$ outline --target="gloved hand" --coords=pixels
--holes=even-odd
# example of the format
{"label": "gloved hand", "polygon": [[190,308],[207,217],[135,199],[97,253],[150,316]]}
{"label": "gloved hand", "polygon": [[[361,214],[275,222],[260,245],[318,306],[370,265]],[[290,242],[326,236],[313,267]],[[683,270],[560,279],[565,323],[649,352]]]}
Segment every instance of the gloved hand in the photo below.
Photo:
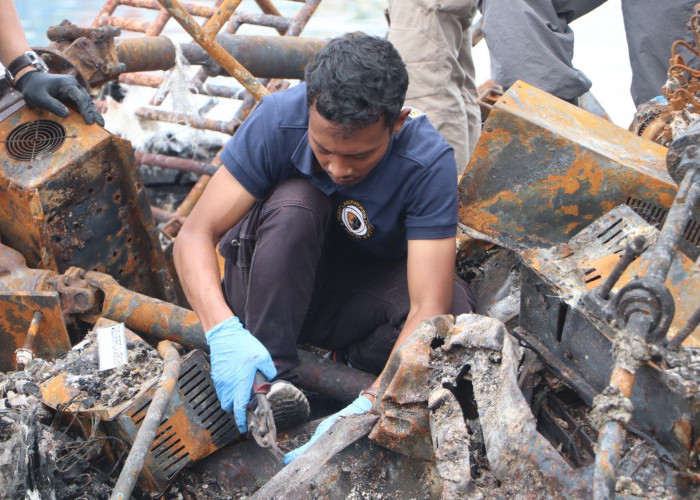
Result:
{"label": "gloved hand", "polygon": [[288,464],[308,449],[319,437],[330,429],[334,423],[342,417],[353,415],[357,415],[369,412],[372,408],[372,402],[366,397],[361,395],[349,405],[343,409],[325,419],[320,423],[309,441],[300,447],[293,450],[286,454],[283,458],[283,463]]}
{"label": "gloved hand", "polygon": [[204,335],[210,348],[211,374],[222,409],[229,412],[233,412],[238,429],[242,434],[247,431],[246,414],[246,407],[250,399],[255,375],[257,370],[261,371],[267,379],[271,380],[277,375],[277,371],[269,353],[259,340],[244,328],[237,317],[232,317],[215,326]]}
{"label": "gloved hand", "polygon": [[23,93],[25,100],[29,106],[43,108],[63,118],[68,117],[68,109],[60,101],[77,106],[78,110],[88,124],[96,123],[104,127],[104,121],[87,91],[79,85],[75,77],[71,75],[62,75],[46,73],[38,71],[29,71],[21,76],[16,83],[16,88]]}

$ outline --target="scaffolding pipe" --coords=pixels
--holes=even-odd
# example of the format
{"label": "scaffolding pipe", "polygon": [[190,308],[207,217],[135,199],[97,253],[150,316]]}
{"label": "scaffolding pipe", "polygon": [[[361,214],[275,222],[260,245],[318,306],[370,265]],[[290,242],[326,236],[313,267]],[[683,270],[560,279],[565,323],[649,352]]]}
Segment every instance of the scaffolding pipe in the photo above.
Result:
{"label": "scaffolding pipe", "polygon": [[200,174],[212,175],[217,171],[219,167],[215,165],[195,160],[176,157],[158,154],[135,152],[136,165],[139,166],[144,164],[169,169]]}
{"label": "scaffolding pipe", "polygon": [[243,66],[220,45],[215,41],[215,36],[242,0],[225,0],[219,7],[203,28],[199,25],[177,0],[159,0],[160,4],[167,10],[202,48],[232,76],[238,80],[258,101],[269,93]]}
{"label": "scaffolding pipe", "polygon": [[164,363],[160,384],[156,390],[145,417],[140,426],[111,496],[111,500],[120,500],[129,499],[145,463],[168,405],[177,386],[181,368],[181,359],[175,346],[170,341],[161,341],[158,345],[158,351],[163,359]]}

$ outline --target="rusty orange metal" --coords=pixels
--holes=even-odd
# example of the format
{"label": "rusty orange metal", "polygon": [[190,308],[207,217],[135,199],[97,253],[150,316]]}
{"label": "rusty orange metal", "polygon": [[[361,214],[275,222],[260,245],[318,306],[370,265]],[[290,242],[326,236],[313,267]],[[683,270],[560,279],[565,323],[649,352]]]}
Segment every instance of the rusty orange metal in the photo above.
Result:
{"label": "rusty orange metal", "polygon": [[636,204],[647,216],[655,206],[665,210],[671,206],[677,187],[666,171],[666,148],[645,140],[594,115],[522,82],[516,82],[494,106],[485,125],[479,142],[459,186],[460,222],[485,234],[511,250],[549,246],[566,241],[597,218],[621,203]]}
{"label": "rusty orange metal", "polygon": [[123,64],[118,61],[115,49],[115,37],[120,34],[120,29],[110,26],[106,26],[98,28],[82,28],[65,20],[58,25],[50,27],[47,31],[47,36],[51,42],[49,48],[41,48],[38,52],[42,58],[53,71],[76,76],[80,83],[88,87],[98,87],[108,81],[115,79],[125,68]]}
{"label": "rusty orange metal", "polygon": [[[12,292],[0,292],[0,344],[2,348],[0,352],[0,371],[7,372],[15,370],[15,351],[22,348],[30,349],[35,356],[47,360],[51,360],[61,356],[71,348],[70,338],[63,320],[60,299],[58,293],[45,291],[14,291]],[[37,311],[41,316],[34,329],[34,337],[29,347],[27,343],[32,333],[30,329]]]}
{"label": "rusty orange metal", "polygon": [[434,460],[434,454],[428,422],[429,412],[427,406],[429,387],[428,387],[431,344],[436,337],[444,338],[455,320],[450,316],[439,316],[423,323],[391,357],[382,373],[379,383],[379,396],[374,405],[374,411],[380,415],[380,419],[368,437],[380,445],[409,456],[426,460]]}
{"label": "rusty orange metal", "polygon": [[59,121],[47,111],[22,107],[0,121],[0,187],[0,231],[3,243],[17,250],[25,257],[29,267],[65,272],[71,265],[114,275],[123,286],[149,295],[175,301],[173,278],[169,275],[155,225],[151,216],[144,186],[134,165],[134,152],[129,142],[115,136],[97,125],[87,125],[77,112],[71,112],[67,118]]}

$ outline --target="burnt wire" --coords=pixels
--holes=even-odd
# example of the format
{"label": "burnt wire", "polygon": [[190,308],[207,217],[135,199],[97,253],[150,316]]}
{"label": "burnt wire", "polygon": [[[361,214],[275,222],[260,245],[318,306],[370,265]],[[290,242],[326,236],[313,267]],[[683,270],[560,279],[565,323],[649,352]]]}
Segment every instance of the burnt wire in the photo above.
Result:
{"label": "burnt wire", "polygon": [[[88,429],[79,412],[90,409],[92,405],[87,403],[92,400],[81,394],[77,394],[66,403],[58,405],[50,427],[56,429],[60,420],[68,413],[71,415],[70,420],[63,428],[59,435],[67,441],[59,447],[56,463],[56,467],[59,472],[64,473],[70,470],[81,462],[85,462],[91,452],[91,446],[97,441],[114,441],[122,444],[122,450],[114,466],[106,475],[111,476],[121,461],[129,444],[121,438],[97,434],[99,424],[101,420],[96,412],[89,412]],[[77,423],[80,428],[82,435],[86,436],[83,441],[78,442],[71,439],[67,432]],[[96,470],[93,466],[89,468]]]}

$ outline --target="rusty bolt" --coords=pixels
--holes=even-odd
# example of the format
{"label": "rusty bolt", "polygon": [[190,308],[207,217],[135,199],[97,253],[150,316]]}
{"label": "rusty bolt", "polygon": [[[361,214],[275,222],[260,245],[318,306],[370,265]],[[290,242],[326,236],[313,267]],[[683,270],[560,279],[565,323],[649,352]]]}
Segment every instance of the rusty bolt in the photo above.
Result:
{"label": "rusty bolt", "polygon": [[488,132],[492,132],[493,130],[492,126],[491,125],[487,125],[484,127],[484,131]]}
{"label": "rusty bolt", "polygon": [[63,282],[65,286],[70,286],[71,282],[70,277],[68,276],[63,276]]}
{"label": "rusty bolt", "polygon": [[85,309],[89,305],[89,301],[87,292],[83,291],[78,291],[74,296],[74,301],[76,305],[77,306],[81,309]]}

